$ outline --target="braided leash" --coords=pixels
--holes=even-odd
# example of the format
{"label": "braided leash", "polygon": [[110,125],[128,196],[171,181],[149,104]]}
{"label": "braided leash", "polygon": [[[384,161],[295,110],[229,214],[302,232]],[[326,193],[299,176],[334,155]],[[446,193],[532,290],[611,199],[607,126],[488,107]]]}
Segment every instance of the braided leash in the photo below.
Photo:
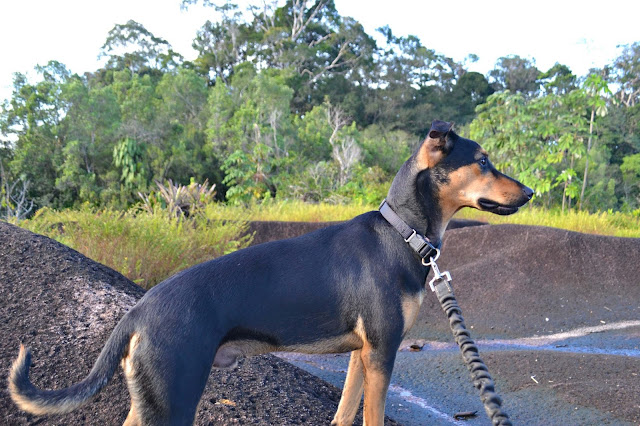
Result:
{"label": "braided leash", "polygon": [[508,416],[501,408],[502,400],[495,391],[495,384],[485,364],[480,357],[477,347],[465,325],[461,310],[450,285],[451,277],[448,271],[441,273],[435,261],[439,256],[439,249],[435,256],[426,264],[431,266],[435,276],[429,283],[431,289],[435,292],[443,310],[449,320],[449,324],[455,340],[459,347],[464,361],[471,375],[474,386],[480,391],[480,397],[483,403],[485,410],[493,425],[507,426],[512,424]]}

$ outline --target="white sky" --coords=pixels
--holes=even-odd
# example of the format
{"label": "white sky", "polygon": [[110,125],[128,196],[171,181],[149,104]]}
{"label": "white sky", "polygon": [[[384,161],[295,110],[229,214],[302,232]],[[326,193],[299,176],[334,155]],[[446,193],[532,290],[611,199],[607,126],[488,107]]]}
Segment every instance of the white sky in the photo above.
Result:
{"label": "white sky", "polygon": [[[424,45],[461,62],[470,52],[478,55],[481,60],[468,68],[485,74],[494,67],[497,58],[511,54],[534,59],[539,69],[546,70],[557,62],[568,65],[576,75],[584,75],[592,67],[602,67],[620,54],[619,45],[640,41],[640,26],[636,22],[640,14],[640,0],[575,1],[555,0],[522,1],[490,1],[362,0],[335,0],[338,11],[344,16],[352,16],[363,24],[367,32],[372,35],[377,28],[388,24],[396,35],[417,35]],[[44,64],[52,59],[62,62],[73,72],[95,71],[99,66],[97,56],[109,30],[116,24],[132,19],[139,22],[155,35],[165,39],[188,60],[196,57],[191,45],[196,32],[207,19],[215,19],[212,9],[191,6],[188,11],[180,11],[180,0],[0,0],[0,100],[10,97],[13,72],[30,72],[36,64]],[[238,0],[239,4],[247,4],[250,0]]]}

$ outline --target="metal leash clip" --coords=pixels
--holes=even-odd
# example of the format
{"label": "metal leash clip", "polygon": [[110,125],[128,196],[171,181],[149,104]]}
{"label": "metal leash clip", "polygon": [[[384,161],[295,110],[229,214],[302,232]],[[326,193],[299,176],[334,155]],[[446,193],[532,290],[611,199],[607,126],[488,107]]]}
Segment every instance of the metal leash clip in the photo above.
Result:
{"label": "metal leash clip", "polygon": [[436,263],[439,253],[439,249],[435,258],[430,258],[430,262],[426,263],[426,265],[430,265],[433,271],[434,276],[429,283],[431,290],[435,292],[436,291],[435,284],[440,281],[444,282],[449,292],[453,292],[449,284],[452,279],[449,271],[440,272],[439,268]]}
{"label": "metal leash clip", "polygon": [[425,262],[425,260],[423,257],[422,262],[423,266],[431,266],[435,265],[435,261],[437,261],[440,256],[440,249],[436,247],[433,247],[429,242],[429,246],[433,248],[435,251],[436,252],[435,257],[430,257],[430,261],[429,262]]}

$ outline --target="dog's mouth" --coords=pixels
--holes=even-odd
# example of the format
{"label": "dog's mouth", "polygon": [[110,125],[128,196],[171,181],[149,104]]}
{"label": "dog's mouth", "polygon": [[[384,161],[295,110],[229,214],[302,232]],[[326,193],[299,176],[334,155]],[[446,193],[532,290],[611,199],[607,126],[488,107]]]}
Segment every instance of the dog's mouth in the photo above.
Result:
{"label": "dog's mouth", "polygon": [[503,205],[494,201],[489,200],[484,198],[478,199],[478,204],[483,211],[488,211],[495,214],[502,215],[510,215],[517,212],[520,206],[507,205]]}

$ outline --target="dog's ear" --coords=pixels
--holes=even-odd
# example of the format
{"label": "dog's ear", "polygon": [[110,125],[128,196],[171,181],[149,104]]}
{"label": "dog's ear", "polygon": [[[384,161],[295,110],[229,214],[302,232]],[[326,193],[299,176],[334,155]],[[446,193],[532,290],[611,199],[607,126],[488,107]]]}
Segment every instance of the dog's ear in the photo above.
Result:
{"label": "dog's ear", "polygon": [[426,169],[434,166],[451,151],[453,144],[453,139],[451,135],[453,127],[453,123],[436,120],[433,121],[427,137],[423,142],[420,147],[417,154],[417,163],[421,169]]}

